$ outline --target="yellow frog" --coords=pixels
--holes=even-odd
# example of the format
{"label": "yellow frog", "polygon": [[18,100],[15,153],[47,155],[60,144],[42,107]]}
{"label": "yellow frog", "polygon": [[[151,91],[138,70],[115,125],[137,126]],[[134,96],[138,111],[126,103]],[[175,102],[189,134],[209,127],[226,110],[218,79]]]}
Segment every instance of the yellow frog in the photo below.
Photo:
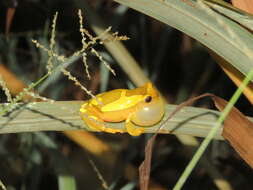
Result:
{"label": "yellow frog", "polygon": [[[162,118],[164,114],[164,109],[165,105],[161,97],[150,82],[147,82],[144,86],[134,89],[130,90],[126,89],[118,89],[103,93],[99,94],[82,105],[80,109],[80,113],[81,117],[84,121],[90,128],[98,131],[102,131],[112,133],[118,132],[122,133],[125,131],[121,129],[116,129],[107,127],[104,122],[118,122],[125,121],[125,127],[128,133],[133,136],[138,136],[144,132],[144,127],[151,126],[159,122]],[[137,126],[133,125],[134,122]]]}

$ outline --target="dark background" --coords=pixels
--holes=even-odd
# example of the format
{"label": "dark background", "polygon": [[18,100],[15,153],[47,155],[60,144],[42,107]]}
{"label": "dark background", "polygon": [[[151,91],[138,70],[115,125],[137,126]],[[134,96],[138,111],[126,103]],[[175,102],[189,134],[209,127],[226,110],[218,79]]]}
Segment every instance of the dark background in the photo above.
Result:
{"label": "dark background", "polygon": [[[102,189],[101,182],[88,159],[94,160],[95,164],[110,186],[114,185],[114,189],[120,189],[128,185],[138,189],[136,185],[138,181],[137,168],[144,158],[144,147],[148,136],[132,137],[126,134],[121,134],[114,135],[98,133],[96,136],[112,147],[114,151],[105,155],[95,156],[81,148],[62,134],[54,132],[43,133],[46,137],[41,138],[35,133],[0,135],[0,179],[9,187],[16,189],[58,189],[58,176],[67,174],[75,177],[78,189]],[[193,96],[209,92],[228,100],[237,88],[209,55],[205,47],[193,39],[177,30],[155,20],[147,16],[108,0],[86,0],[101,18],[120,34],[129,36],[130,40],[122,42],[170,103],[177,104]],[[35,39],[45,44],[49,44],[51,22],[55,11],[59,12],[57,23],[57,29],[56,40],[59,53],[68,56],[81,47],[81,36],[79,32],[79,22],[77,14],[78,8],[75,1],[63,0],[22,0],[16,1],[2,0],[0,4],[0,62],[10,70],[21,80],[28,84],[46,73],[46,55],[31,43],[31,39]],[[151,183],[159,189],[171,189],[176,182],[191,157],[177,139],[171,135],[160,135],[156,142],[152,165],[151,178]],[[253,176],[250,167],[244,162],[239,157],[226,142],[214,141],[206,153],[211,162],[215,165],[232,186],[236,189],[252,189]],[[86,94],[65,77],[61,76],[57,81],[53,81],[40,95],[57,100],[84,100],[90,98]],[[99,61],[93,56],[89,55],[88,62],[92,79],[89,81],[85,75],[81,59],[69,66],[72,74],[76,76],[80,82],[90,89],[96,94],[100,92],[101,69]],[[96,45],[96,49],[105,56],[107,61],[117,73],[117,77],[109,76],[107,90],[119,88],[128,88],[129,78],[102,45]],[[198,165],[185,185],[183,189],[217,189],[206,172],[206,167]],[[243,95],[235,106],[246,115],[253,116],[253,108]],[[7,9],[15,7],[15,13],[8,36],[5,34]],[[215,108],[209,98],[194,103],[198,107]],[[85,27],[93,34],[89,26],[89,20],[85,20],[85,9],[84,12]],[[50,146],[47,142],[48,137],[57,147]],[[7,102],[3,92],[1,96],[2,102]]]}

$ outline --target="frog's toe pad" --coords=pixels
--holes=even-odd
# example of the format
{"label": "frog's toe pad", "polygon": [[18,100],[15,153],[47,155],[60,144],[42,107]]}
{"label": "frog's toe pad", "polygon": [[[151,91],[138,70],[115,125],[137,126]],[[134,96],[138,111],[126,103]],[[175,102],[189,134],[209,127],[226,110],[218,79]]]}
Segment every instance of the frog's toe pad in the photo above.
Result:
{"label": "frog's toe pad", "polygon": [[145,128],[134,128],[136,129],[132,129],[128,130],[128,133],[133,136],[138,136],[142,134],[142,132],[143,134],[145,130],[143,129]]}
{"label": "frog's toe pad", "polygon": [[91,129],[97,131],[103,131],[104,127],[104,125],[103,121],[100,121],[97,117],[93,116],[85,116],[83,113],[81,116],[86,125]]}
{"label": "frog's toe pad", "polygon": [[120,129],[116,129],[107,127],[105,127],[102,129],[101,130],[108,133],[124,133],[124,130]]}

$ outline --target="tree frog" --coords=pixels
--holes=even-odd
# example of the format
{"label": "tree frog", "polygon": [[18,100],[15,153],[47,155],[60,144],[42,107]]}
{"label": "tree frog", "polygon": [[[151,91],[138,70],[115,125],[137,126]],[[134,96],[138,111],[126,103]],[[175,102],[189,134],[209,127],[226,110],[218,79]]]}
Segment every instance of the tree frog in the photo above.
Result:
{"label": "tree frog", "polygon": [[121,129],[116,129],[105,126],[105,122],[118,122],[125,121],[125,126],[126,130],[130,135],[134,136],[138,136],[144,132],[144,127],[148,127],[153,125],[159,122],[162,118],[164,114],[165,106],[164,102],[159,94],[155,89],[152,84],[153,83],[148,82],[143,86],[130,90],[126,89],[118,89],[96,95],[96,97],[89,100],[81,106],[80,110],[80,114],[83,121],[87,124],[89,128],[99,131],[114,133],[118,132],[122,133],[126,131]]}

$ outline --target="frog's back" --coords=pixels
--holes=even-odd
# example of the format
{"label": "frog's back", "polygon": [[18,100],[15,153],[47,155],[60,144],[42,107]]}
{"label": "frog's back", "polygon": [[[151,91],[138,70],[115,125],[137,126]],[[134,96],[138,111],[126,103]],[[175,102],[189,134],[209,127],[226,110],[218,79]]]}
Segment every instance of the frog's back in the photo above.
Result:
{"label": "frog's back", "polygon": [[97,101],[96,99],[91,99],[90,102],[93,105],[99,107],[99,109],[103,112],[115,111],[126,110],[126,109],[131,108],[137,104],[143,96],[141,95],[131,95],[128,93],[132,90],[122,89],[117,89],[104,93],[102,93],[96,96],[97,97]]}
{"label": "frog's back", "polygon": [[101,107],[104,105],[109,104],[115,101],[120,98],[123,89],[118,89],[114,90],[107,92],[96,95],[96,98],[94,98],[89,101],[90,103],[91,104],[96,106]]}

